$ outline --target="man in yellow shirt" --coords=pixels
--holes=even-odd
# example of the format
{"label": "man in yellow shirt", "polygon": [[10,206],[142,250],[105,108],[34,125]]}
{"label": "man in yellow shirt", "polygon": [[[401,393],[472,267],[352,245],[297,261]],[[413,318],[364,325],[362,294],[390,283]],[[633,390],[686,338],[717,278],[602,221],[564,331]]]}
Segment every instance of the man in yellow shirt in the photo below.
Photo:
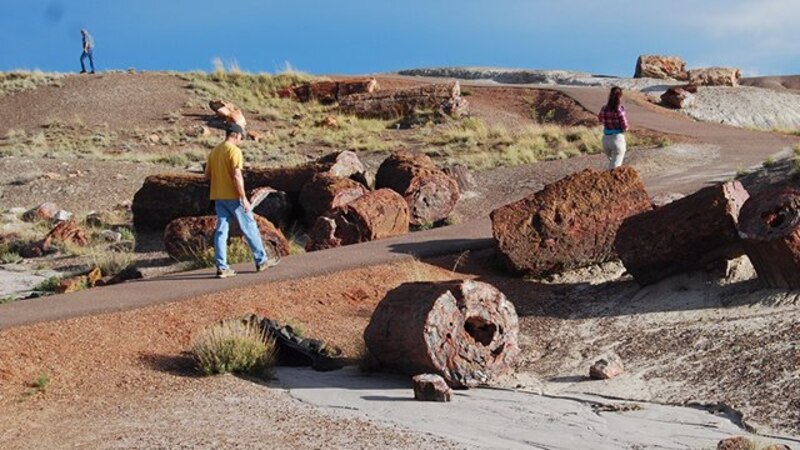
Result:
{"label": "man in yellow shirt", "polygon": [[206,167],[206,176],[210,181],[210,199],[214,201],[217,219],[214,241],[215,256],[218,278],[227,278],[237,274],[227,264],[227,244],[229,233],[229,222],[233,217],[237,220],[247,243],[251,249],[254,256],[256,271],[261,272],[264,268],[274,266],[280,261],[276,258],[268,259],[258,227],[245,192],[242,172],[243,162],[242,152],[239,147],[245,136],[244,128],[236,124],[231,124],[227,130],[225,141],[213,149],[209,155]]}

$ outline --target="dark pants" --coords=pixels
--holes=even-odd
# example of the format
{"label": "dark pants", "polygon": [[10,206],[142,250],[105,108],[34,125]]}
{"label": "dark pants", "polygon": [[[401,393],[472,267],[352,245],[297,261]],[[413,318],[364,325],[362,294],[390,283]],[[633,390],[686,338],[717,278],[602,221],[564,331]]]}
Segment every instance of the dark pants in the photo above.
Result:
{"label": "dark pants", "polygon": [[93,59],[93,50],[89,49],[91,50],[85,51],[83,52],[80,58],[82,72],[86,72],[85,64],[84,62],[87,57],[88,57],[90,63],[91,71],[94,72],[95,70]]}

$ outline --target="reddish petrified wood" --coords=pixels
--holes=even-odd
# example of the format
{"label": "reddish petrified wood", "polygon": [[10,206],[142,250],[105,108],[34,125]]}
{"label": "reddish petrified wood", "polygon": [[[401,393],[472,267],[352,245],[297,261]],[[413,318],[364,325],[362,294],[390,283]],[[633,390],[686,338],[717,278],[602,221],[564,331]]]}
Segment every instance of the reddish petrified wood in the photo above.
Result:
{"label": "reddish petrified wood", "polygon": [[233,104],[219,99],[209,101],[209,107],[215,112],[217,116],[230,123],[235,123],[243,127],[246,127],[247,123],[242,111]]}
{"label": "reddish petrified wood", "polygon": [[493,233],[497,250],[512,273],[542,276],[613,260],[616,256],[613,246],[618,227],[627,217],[649,210],[651,205],[643,184],[633,167],[623,166],[612,171],[601,171],[585,170],[548,185],[544,189],[521,200],[499,208],[491,213]]}
{"label": "reddish petrified wood", "polygon": [[309,233],[309,241],[307,245],[307,251],[319,250],[375,240],[405,234],[409,231],[409,216],[408,207],[404,199],[394,191],[387,189],[380,189],[365,194],[344,206],[337,208],[318,218]]}
{"label": "reddish petrified wood", "polygon": [[456,180],[439,169],[427,155],[406,151],[398,151],[389,156],[380,166],[377,173],[375,183],[376,188],[389,188],[401,194],[409,205],[410,215],[410,224],[415,225],[424,225],[433,223],[447,218],[455,208],[460,196],[460,192]]}
{"label": "reddish petrified wood", "polygon": [[759,279],[768,287],[787,289],[800,289],[800,191],[792,187],[776,190],[766,191],[750,198],[742,207],[739,216],[739,233],[744,242],[747,255],[755,268]]}
{"label": "reddish petrified wood", "polygon": [[458,82],[452,83],[434,84],[399,90],[385,91],[369,94],[361,94],[351,95],[340,99],[339,105],[342,112],[364,118],[372,118],[388,120],[406,117],[417,111],[433,110],[460,116],[466,111],[467,103],[461,96],[460,86]]}
{"label": "reddish petrified wood", "polygon": [[704,188],[691,195],[674,201],[658,208],[627,218],[619,228],[615,242],[615,248],[626,269],[642,285],[651,284],[675,274],[703,269],[714,261],[734,258],[742,255],[744,251],[736,229],[740,209],[749,196],[741,183],[735,181],[728,183]]}
{"label": "reddish petrified wood", "polygon": [[464,281],[406,283],[389,292],[376,308],[364,333],[365,342],[369,351],[383,366],[411,375],[434,373],[441,375],[451,387],[472,387],[491,383],[511,370],[520,352],[518,345],[518,320],[514,307],[499,290],[486,283],[470,280]]}
{"label": "reddish petrified wood", "polygon": [[378,82],[373,78],[356,78],[337,81],[313,81],[278,90],[278,96],[285,98],[292,98],[301,102],[306,102],[315,100],[323,104],[331,104],[349,95],[360,93],[373,93],[378,87]]}
{"label": "reddish petrified wood", "polygon": [[[160,231],[171,221],[179,217],[200,216],[214,213],[209,198],[209,182],[203,175],[185,174],[162,174],[147,177],[143,185],[134,196],[132,207],[134,219],[134,225],[138,231]],[[340,177],[352,177],[358,181],[364,179],[364,166],[352,151],[343,151],[327,155],[314,162],[294,167],[282,168],[251,168],[244,171],[245,188],[249,191],[263,187],[269,187],[286,193],[292,200],[296,200],[303,186],[317,173],[328,172]]]}
{"label": "reddish petrified wood", "polygon": [[422,374],[412,377],[412,385],[414,393],[414,399],[420,401],[448,402],[451,401],[452,390],[443,377],[437,374]]}
{"label": "reddish petrified wood", "polygon": [[[166,251],[174,260],[191,260],[207,249],[213,248],[213,241],[216,224],[216,216],[203,216],[199,217],[186,217],[175,219],[168,224],[164,232],[164,242]],[[276,255],[284,256],[289,254],[289,244],[282,232],[266,219],[259,216],[255,216],[266,252],[271,258]],[[232,220],[228,238],[242,238],[242,233],[236,220]]]}
{"label": "reddish petrified wood", "polygon": [[348,178],[341,178],[328,173],[315,174],[312,180],[305,184],[300,194],[300,203],[307,223],[313,225],[318,217],[334,209],[345,205],[369,192],[364,185]]}

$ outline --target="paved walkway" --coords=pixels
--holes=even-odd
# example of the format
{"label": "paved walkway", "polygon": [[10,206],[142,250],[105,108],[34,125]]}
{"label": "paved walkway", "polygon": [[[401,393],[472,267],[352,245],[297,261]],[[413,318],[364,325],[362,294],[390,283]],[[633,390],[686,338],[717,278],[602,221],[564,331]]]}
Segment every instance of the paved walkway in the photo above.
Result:
{"label": "paved walkway", "polygon": [[[214,280],[212,270],[194,271],[68,294],[16,302],[0,306],[0,329],[34,323],[131,309],[168,302],[191,299],[203,295],[248,286],[286,280],[318,276],[345,270],[399,261],[414,257],[423,258],[485,248],[492,244],[489,218],[449,227],[414,233],[397,238],[288,257],[279,265],[261,274],[249,273],[254,269],[249,265],[236,266],[239,276],[224,280]],[[644,180],[650,194],[662,192],[691,192],[712,181],[728,178],[739,169],[761,164],[766,158],[786,155],[799,140],[792,137],[693,121],[678,114],[658,112],[655,107],[628,101],[626,107],[634,126],[667,133],[687,136],[720,147],[720,155],[712,163],[688,169],[677,168],[647,175]],[[590,111],[597,112],[606,100],[607,88],[555,87],[576,100]],[[542,88],[538,86],[503,85],[521,89]],[[486,83],[463,82],[464,85],[482,86]]]}

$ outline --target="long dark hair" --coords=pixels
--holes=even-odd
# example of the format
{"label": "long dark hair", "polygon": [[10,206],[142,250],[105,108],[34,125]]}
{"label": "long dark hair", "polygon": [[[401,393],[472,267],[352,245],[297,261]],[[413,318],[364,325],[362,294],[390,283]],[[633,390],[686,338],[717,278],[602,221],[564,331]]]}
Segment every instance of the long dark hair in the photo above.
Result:
{"label": "long dark hair", "polygon": [[615,111],[619,110],[621,103],[621,99],[623,92],[620,87],[615,86],[611,89],[606,106],[606,110]]}

